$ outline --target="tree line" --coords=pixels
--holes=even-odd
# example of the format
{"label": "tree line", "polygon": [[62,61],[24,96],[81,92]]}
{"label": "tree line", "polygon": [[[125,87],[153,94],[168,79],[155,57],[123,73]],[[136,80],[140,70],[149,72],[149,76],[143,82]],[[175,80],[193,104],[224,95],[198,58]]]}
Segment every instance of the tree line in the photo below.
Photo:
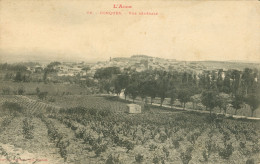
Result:
{"label": "tree line", "polygon": [[254,69],[246,68],[242,71],[236,70],[229,70],[225,71],[222,69],[210,71],[203,71],[203,73],[197,74],[193,72],[166,71],[158,70],[148,70],[140,72],[133,71],[129,69],[120,70],[117,66],[98,69],[93,77],[98,80],[99,87],[101,92],[105,91],[108,93],[114,93],[118,95],[123,92],[126,98],[128,96],[132,98],[133,102],[137,97],[141,97],[143,100],[150,98],[151,105],[156,96],[160,98],[160,105],[162,106],[166,98],[170,98],[170,104],[172,107],[174,102],[177,98],[182,104],[184,109],[187,102],[192,102],[195,109],[196,104],[201,103],[211,112],[213,108],[218,107],[226,113],[228,106],[231,106],[237,110],[241,108],[245,104],[250,105],[251,111],[251,116],[253,116],[254,111],[260,106],[260,92],[258,76],[259,77],[258,70]]}

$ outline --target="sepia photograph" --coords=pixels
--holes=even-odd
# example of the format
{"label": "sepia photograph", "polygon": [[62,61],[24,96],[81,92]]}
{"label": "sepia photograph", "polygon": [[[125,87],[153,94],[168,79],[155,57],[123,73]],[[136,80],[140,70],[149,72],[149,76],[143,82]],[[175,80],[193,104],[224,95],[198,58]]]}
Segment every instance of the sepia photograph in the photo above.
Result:
{"label": "sepia photograph", "polygon": [[159,0],[96,0],[0,0],[0,164],[260,164],[260,0],[247,1]]}

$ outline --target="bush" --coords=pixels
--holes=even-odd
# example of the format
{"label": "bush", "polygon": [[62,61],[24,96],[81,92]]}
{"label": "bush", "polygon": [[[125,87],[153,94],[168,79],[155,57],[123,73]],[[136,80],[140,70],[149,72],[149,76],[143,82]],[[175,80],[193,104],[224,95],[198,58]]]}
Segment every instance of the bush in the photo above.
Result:
{"label": "bush", "polygon": [[10,102],[4,102],[4,104],[2,106],[4,110],[10,113],[18,113],[16,112],[21,113],[23,109],[18,103]]}
{"label": "bush", "polygon": [[111,115],[111,111],[107,109],[103,110],[98,111],[98,115],[103,116],[101,117],[106,117],[110,115]]}
{"label": "bush", "polygon": [[173,145],[175,149],[178,149],[180,145],[179,142],[179,140],[173,140]]}
{"label": "bush", "polygon": [[149,144],[150,151],[154,151],[157,147],[156,145],[152,144],[150,146]]}
{"label": "bush", "polygon": [[159,137],[160,140],[163,144],[167,139],[167,135],[162,133],[161,133]]}
{"label": "bush", "polygon": [[143,155],[139,154],[138,153],[135,157],[136,162],[141,163],[143,160]]}
{"label": "bush", "polygon": [[93,108],[89,108],[91,109],[88,109],[88,113],[93,116],[95,116],[97,114],[97,110]]}
{"label": "bush", "polygon": [[92,147],[92,151],[93,149],[97,157],[100,156],[101,153],[106,151],[107,147],[107,145],[103,144],[105,145],[99,145],[96,144]]}
{"label": "bush", "polygon": [[31,122],[32,121],[27,118],[23,120],[23,134],[26,139],[33,139],[33,131],[34,127]]}
{"label": "bush", "polygon": [[119,157],[119,153],[117,157],[114,156],[110,154],[108,158],[105,163],[106,164],[116,164],[120,163]]}
{"label": "bush", "polygon": [[209,154],[205,149],[202,154],[204,159],[204,161],[208,161],[209,155]]}
{"label": "bush", "polygon": [[246,164],[255,164],[254,159],[248,159],[246,162]]}
{"label": "bush", "polygon": [[155,156],[153,159],[153,163],[155,164],[159,164],[160,160],[159,157]]}
{"label": "bush", "polygon": [[144,110],[146,111],[150,111],[151,106],[148,104],[144,104]]}
{"label": "bush", "polygon": [[25,89],[23,87],[19,87],[17,91],[18,95],[23,95],[25,93]]}
{"label": "bush", "polygon": [[38,98],[42,100],[45,99],[46,99],[48,92],[41,92],[38,94]]}
{"label": "bush", "polygon": [[56,99],[52,97],[47,100],[50,102],[55,102],[56,100]]}
{"label": "bush", "polygon": [[181,153],[181,156],[180,156],[183,163],[184,164],[188,164],[189,162],[192,158],[192,154],[191,154],[193,149],[194,148],[190,147],[189,148],[188,147],[186,151]]}
{"label": "bush", "polygon": [[234,150],[233,146],[231,145],[233,144],[227,144],[229,145],[225,146],[226,147],[219,150],[219,155],[224,159],[229,159],[229,158],[232,154]]}
{"label": "bush", "polygon": [[12,90],[8,87],[4,87],[2,90],[4,95],[9,95],[11,91]]}

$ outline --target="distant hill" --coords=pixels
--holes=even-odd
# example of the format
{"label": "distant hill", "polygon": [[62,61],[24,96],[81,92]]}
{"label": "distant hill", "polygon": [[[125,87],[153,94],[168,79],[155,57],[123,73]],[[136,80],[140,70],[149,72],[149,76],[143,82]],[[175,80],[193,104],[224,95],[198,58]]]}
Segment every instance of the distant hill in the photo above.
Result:
{"label": "distant hill", "polygon": [[260,63],[244,62],[246,61],[241,62],[237,61],[196,61],[196,63],[199,63],[210,69],[217,69],[215,68],[220,69],[218,68],[227,69],[234,69],[243,70],[245,68],[250,68],[254,69],[252,68],[260,69]]}

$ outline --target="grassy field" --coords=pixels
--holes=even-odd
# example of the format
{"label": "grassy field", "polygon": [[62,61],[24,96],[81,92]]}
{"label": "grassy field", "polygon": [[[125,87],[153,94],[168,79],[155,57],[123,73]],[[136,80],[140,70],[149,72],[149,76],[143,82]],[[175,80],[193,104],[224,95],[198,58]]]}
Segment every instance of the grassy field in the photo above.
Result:
{"label": "grassy field", "polygon": [[[0,142],[1,158],[7,160],[23,158],[27,154],[32,158],[46,160],[52,163],[136,163],[181,163],[185,164],[192,163],[236,163],[240,164],[260,162],[260,122],[255,121],[237,120],[214,116],[211,119],[208,114],[201,114],[177,110],[165,110],[158,108],[154,108],[144,111],[140,114],[126,114],[127,103],[114,97],[73,95],[59,96],[55,97],[56,101],[51,103],[47,102],[41,102],[34,97],[20,96],[8,95],[10,96],[1,96]],[[25,163],[31,163],[28,159]]]}

